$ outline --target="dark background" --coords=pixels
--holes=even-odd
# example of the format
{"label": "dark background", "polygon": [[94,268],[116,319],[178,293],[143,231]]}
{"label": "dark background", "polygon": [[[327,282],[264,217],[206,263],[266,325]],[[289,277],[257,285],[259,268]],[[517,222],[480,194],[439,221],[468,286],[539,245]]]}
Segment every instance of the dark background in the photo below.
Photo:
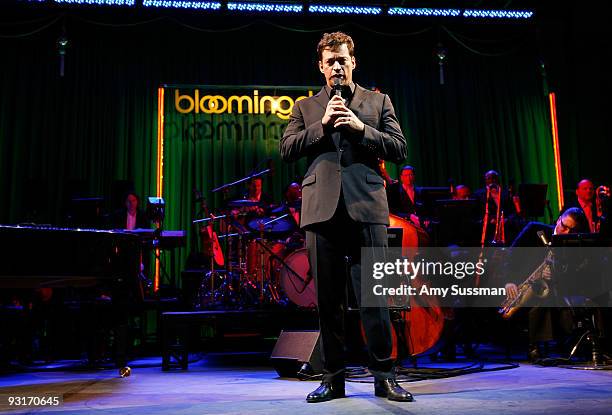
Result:
{"label": "dark background", "polygon": [[[110,209],[115,181],[130,180],[141,197],[155,194],[157,87],[163,83],[210,85],[319,85],[323,82],[316,65],[315,47],[322,33],[341,29],[354,37],[358,64],[353,78],[364,87],[377,87],[391,96],[409,145],[407,162],[416,166],[418,185],[446,186],[449,179],[480,188],[484,171],[493,168],[502,172],[502,182],[550,183],[548,197],[557,210],[547,90],[557,93],[564,187],[571,191],[581,177],[592,177],[597,184],[610,183],[608,105],[610,82],[607,65],[611,29],[604,23],[605,13],[588,5],[538,5],[535,20],[510,22],[371,16],[231,16],[226,12],[211,12],[131,9],[107,7],[71,7],[3,2],[0,24],[0,169],[0,223],[15,223],[27,220],[57,224],[65,220],[68,199],[75,196],[100,196],[106,198],[104,209]],[[444,85],[440,85],[435,49],[440,42],[448,51]],[[60,78],[57,39],[64,33],[69,42],[65,57],[65,76]],[[237,166],[237,173],[247,173],[253,166]],[[192,203],[192,194],[183,194],[183,203]],[[398,166],[390,166],[391,175],[396,175]]]}

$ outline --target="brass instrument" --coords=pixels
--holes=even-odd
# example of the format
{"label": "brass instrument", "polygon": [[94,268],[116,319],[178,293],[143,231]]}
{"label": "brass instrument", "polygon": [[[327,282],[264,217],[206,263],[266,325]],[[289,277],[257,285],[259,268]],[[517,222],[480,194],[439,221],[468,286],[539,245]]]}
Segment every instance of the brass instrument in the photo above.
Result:
{"label": "brass instrument", "polygon": [[501,198],[502,190],[499,185],[489,185],[486,188],[485,211],[483,221],[483,225],[481,237],[481,247],[484,248],[486,241],[487,230],[490,218],[489,207],[489,201],[492,197],[491,191],[493,186],[497,187],[497,194],[494,201],[497,205],[497,209],[495,221],[495,230],[491,245],[503,246],[505,243],[505,230],[504,221],[505,223],[504,213],[501,204]]}
{"label": "brass instrument", "polygon": [[544,298],[549,295],[550,290],[548,284],[545,283],[545,287],[542,293],[538,294],[533,289],[533,285],[536,281],[545,280],[545,271],[549,270],[552,264],[553,258],[552,250],[549,250],[545,259],[531,274],[526,280],[517,287],[518,292],[517,296],[512,299],[508,298],[502,303],[498,311],[502,318],[507,319],[511,318],[516,312],[535,296],[542,298]]}

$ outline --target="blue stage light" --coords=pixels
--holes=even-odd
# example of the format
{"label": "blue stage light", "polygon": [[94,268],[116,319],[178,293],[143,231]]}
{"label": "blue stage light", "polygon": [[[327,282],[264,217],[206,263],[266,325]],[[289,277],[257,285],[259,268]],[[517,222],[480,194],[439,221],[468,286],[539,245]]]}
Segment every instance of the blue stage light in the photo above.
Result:
{"label": "blue stage light", "polygon": [[476,18],[482,18],[505,19],[528,19],[533,18],[534,12],[529,10],[488,10],[466,9],[463,13],[463,17]]}
{"label": "blue stage light", "polygon": [[146,7],[169,8],[182,8],[189,9],[212,10],[218,10],[222,7],[220,2],[201,1],[195,0],[143,0],[143,6]]}
{"label": "blue stage light", "polygon": [[53,0],[53,2],[59,4],[82,5],[96,5],[117,6],[135,6],[135,0]]}
{"label": "blue stage light", "polygon": [[388,15],[407,16],[415,16],[456,17],[461,15],[461,9],[448,9],[426,8],[411,8],[393,7],[388,10]]}
{"label": "blue stage light", "polygon": [[234,2],[227,2],[227,9],[231,11],[248,12],[265,12],[288,13],[300,13],[304,10],[302,5],[290,4],[266,3]]}
{"label": "blue stage light", "polygon": [[331,5],[310,5],[308,11],[311,13],[338,14],[351,14],[374,15],[378,15],[382,13],[382,8],[378,7],[363,7],[353,6]]}

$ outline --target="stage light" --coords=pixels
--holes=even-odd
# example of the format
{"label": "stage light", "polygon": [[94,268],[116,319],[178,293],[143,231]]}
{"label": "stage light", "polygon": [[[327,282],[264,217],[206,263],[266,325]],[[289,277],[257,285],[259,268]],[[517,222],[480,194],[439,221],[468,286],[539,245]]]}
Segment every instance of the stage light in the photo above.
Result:
{"label": "stage light", "polygon": [[143,6],[146,7],[171,8],[199,9],[202,10],[218,10],[222,7],[220,2],[215,2],[192,0],[143,0]]}
{"label": "stage light", "polygon": [[564,205],[563,180],[560,151],[557,120],[556,101],[556,96],[554,92],[549,92],[549,99],[553,145],[553,149],[555,168],[558,203],[558,208],[561,209]]}
{"label": "stage light", "polygon": [[351,14],[374,15],[378,15],[382,13],[382,8],[378,7],[363,7],[353,6],[331,5],[310,5],[308,9],[310,13],[337,14]]}
{"label": "stage light", "polygon": [[303,5],[289,4],[267,3],[258,3],[236,2],[228,2],[227,5],[227,9],[231,11],[246,12],[264,12],[287,13],[299,13],[303,11]]}
{"label": "stage light", "polygon": [[135,6],[135,0],[53,0],[53,2],[58,4],[81,5],[95,5],[116,6]]}
{"label": "stage light", "polygon": [[446,9],[424,8],[411,8],[393,7],[388,10],[388,15],[405,16],[423,16],[446,17],[456,17],[461,15],[461,9]]}
{"label": "stage light", "polygon": [[508,19],[528,19],[533,18],[534,12],[529,10],[485,10],[467,9],[463,11],[463,17],[476,18]]}

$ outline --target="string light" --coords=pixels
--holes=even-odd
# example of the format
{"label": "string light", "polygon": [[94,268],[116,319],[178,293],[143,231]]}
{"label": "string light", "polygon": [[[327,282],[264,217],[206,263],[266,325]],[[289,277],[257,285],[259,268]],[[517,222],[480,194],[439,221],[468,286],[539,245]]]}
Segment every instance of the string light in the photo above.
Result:
{"label": "string light", "polygon": [[55,2],[53,3],[62,4],[89,5],[95,5],[116,6],[135,6],[135,0],[52,0]]}
{"label": "string light", "polygon": [[146,7],[169,8],[184,8],[188,9],[211,10],[218,10],[222,7],[220,2],[199,1],[177,0],[143,0],[143,6]]}
{"label": "string light", "polygon": [[388,15],[405,16],[424,16],[447,17],[456,17],[461,15],[461,9],[445,9],[423,8],[409,8],[393,7],[388,10]]}
{"label": "string light", "polygon": [[[458,17],[482,19],[506,19],[525,20],[533,18],[536,13],[532,10],[495,10],[473,9],[440,8],[423,8],[389,7],[384,14],[391,16],[429,17]],[[295,13],[302,13],[305,6],[296,0],[295,2],[281,3],[253,2],[246,1],[242,2],[227,2],[225,8],[231,12]],[[335,4],[331,5],[325,4],[310,4],[307,9],[308,13],[325,14],[381,15],[384,8],[376,6],[351,6]],[[222,1],[184,0],[142,0],[142,7],[199,9],[203,10],[222,10]],[[126,6],[136,6],[137,0],[21,0],[33,3],[42,3],[51,1],[57,4],[70,5]]]}
{"label": "string light", "polygon": [[382,13],[382,8],[378,7],[364,7],[352,6],[330,5],[310,5],[308,9],[309,13],[339,14],[351,14],[374,15],[378,15]]}
{"label": "string light", "polygon": [[534,16],[534,12],[529,10],[483,10],[467,9],[463,11],[463,16],[471,18],[485,18],[508,19],[529,19]]}
{"label": "string light", "polygon": [[231,2],[227,4],[227,9],[231,11],[248,12],[266,12],[289,13],[300,13],[304,10],[302,5],[263,3],[247,3]]}

